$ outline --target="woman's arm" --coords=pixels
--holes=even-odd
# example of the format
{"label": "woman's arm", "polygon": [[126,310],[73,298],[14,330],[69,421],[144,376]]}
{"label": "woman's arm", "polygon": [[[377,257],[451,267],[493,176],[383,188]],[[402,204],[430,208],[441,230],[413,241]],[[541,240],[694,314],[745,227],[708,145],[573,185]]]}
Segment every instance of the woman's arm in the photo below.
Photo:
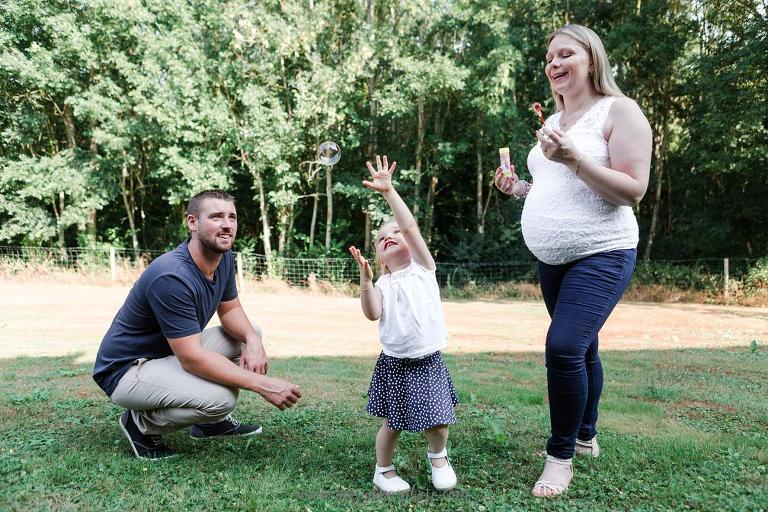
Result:
{"label": "woman's arm", "polygon": [[581,152],[566,133],[559,129],[543,128],[543,134],[537,133],[546,157],[564,164],[592,189],[597,194],[612,204],[633,206],[639,203],[647,189],[649,178],[652,147],[652,133],[649,123],[635,102],[627,98],[619,98],[614,102],[609,113],[610,130],[608,144],[610,167],[602,166]]}

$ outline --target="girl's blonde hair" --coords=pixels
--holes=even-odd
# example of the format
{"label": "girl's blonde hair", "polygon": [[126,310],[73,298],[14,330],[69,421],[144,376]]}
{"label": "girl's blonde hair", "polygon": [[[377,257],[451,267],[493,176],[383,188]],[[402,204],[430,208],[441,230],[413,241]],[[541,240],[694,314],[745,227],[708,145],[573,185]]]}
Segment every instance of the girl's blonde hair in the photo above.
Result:
{"label": "girl's blonde hair", "polygon": [[[592,69],[592,84],[598,94],[609,96],[623,97],[624,95],[616,83],[612,74],[611,66],[601,40],[595,32],[584,26],[576,24],[568,24],[550,33],[547,39],[547,47],[556,36],[565,35],[574,39],[584,48],[591,57]],[[564,104],[563,97],[551,88],[551,92],[558,111],[564,110]]]}
{"label": "girl's blonde hair", "polygon": [[382,228],[387,225],[392,224],[397,224],[394,218],[388,218],[380,224],[374,235],[373,241],[373,245],[375,256],[375,264],[378,274],[381,275],[390,273],[389,269],[383,261],[377,249],[377,245],[378,235]]}

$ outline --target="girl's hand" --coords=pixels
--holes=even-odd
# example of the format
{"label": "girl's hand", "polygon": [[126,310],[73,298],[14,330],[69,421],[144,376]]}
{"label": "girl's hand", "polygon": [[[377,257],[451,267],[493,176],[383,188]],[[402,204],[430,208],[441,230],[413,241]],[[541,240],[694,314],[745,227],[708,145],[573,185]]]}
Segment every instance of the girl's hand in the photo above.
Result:
{"label": "girl's hand", "polygon": [[576,163],[581,155],[580,151],[576,148],[572,140],[568,134],[559,128],[552,129],[546,126],[536,132],[536,135],[540,143],[544,156],[550,160],[567,165]]}
{"label": "girl's hand", "polygon": [[494,183],[497,188],[503,193],[509,195],[521,195],[525,193],[525,186],[519,179],[514,170],[514,166],[512,166],[512,175],[507,177],[503,175],[502,167],[498,167],[495,174]]}
{"label": "girl's hand", "polygon": [[373,190],[381,193],[385,193],[392,189],[392,184],[391,180],[396,167],[396,161],[389,167],[387,156],[383,155],[383,161],[379,155],[376,155],[376,169],[375,171],[370,161],[365,162],[373,180],[374,181],[362,181],[363,185]]}
{"label": "girl's hand", "polygon": [[349,246],[349,251],[358,264],[360,272],[360,279],[361,283],[371,281],[373,277],[373,273],[368,261],[365,257],[363,257],[360,250],[353,246]]}

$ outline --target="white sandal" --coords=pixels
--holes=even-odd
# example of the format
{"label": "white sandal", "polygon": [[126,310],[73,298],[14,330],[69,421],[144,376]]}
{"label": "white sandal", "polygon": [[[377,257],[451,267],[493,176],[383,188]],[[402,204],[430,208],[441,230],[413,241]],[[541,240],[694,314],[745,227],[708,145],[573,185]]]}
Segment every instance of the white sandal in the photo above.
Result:
{"label": "white sandal", "polygon": [[590,441],[584,441],[577,439],[575,447],[575,455],[581,455],[590,456],[594,458],[598,457],[600,453],[600,449],[595,435]]}
{"label": "white sandal", "polygon": [[[594,458],[598,457],[600,453],[600,448],[597,442],[596,436],[588,441],[584,441],[577,439],[576,441],[574,454],[580,456],[590,456]],[[537,457],[545,458],[548,454],[546,449],[535,452]]]}
{"label": "white sandal", "polygon": [[391,471],[395,471],[395,466],[391,465],[386,467],[381,467],[376,464],[373,482],[377,489],[387,495],[407,492],[411,490],[409,483],[397,476],[390,478],[385,477],[384,473]]}
{"label": "white sandal", "polygon": [[[444,492],[452,490],[457,485],[457,477],[453,468],[448,459],[446,447],[438,453],[434,453],[428,450],[427,451],[428,462],[430,466],[432,483],[436,490]],[[446,465],[442,467],[435,467],[432,463],[432,459],[444,458],[446,459]]]}
{"label": "white sandal", "polygon": [[[573,477],[572,459],[563,460],[548,455],[544,469],[539,479],[535,484],[532,490],[533,496],[549,498],[559,496],[566,492]],[[563,481],[562,469],[567,466],[567,481]]]}

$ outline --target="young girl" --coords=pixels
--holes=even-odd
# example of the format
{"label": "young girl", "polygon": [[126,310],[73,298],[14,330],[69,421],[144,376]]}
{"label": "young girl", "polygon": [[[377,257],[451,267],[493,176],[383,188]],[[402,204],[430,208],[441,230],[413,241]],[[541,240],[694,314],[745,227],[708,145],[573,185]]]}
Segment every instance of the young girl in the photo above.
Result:
{"label": "young girl", "polygon": [[370,162],[366,163],[373,181],[362,181],[363,185],[382,194],[393,211],[394,220],[386,222],[380,227],[375,240],[376,259],[383,273],[373,286],[373,273],[368,262],[354,246],[348,248],[360,267],[361,302],[364,315],[371,320],[380,320],[379,332],[383,350],[376,364],[368,393],[367,413],[385,419],[376,437],[376,464],[373,483],[381,491],[388,494],[410,491],[410,485],[396,474],[392,461],[394,449],[401,431],[424,432],[428,443],[427,456],[430,467],[432,483],[437,490],[446,491],[453,489],[457,483],[456,475],[447,457],[448,425],[456,422],[454,408],[459,401],[440,352],[446,343],[447,333],[435,273],[436,265],[409,209],[390,182],[397,163],[389,167],[387,157],[376,156],[376,171]]}

